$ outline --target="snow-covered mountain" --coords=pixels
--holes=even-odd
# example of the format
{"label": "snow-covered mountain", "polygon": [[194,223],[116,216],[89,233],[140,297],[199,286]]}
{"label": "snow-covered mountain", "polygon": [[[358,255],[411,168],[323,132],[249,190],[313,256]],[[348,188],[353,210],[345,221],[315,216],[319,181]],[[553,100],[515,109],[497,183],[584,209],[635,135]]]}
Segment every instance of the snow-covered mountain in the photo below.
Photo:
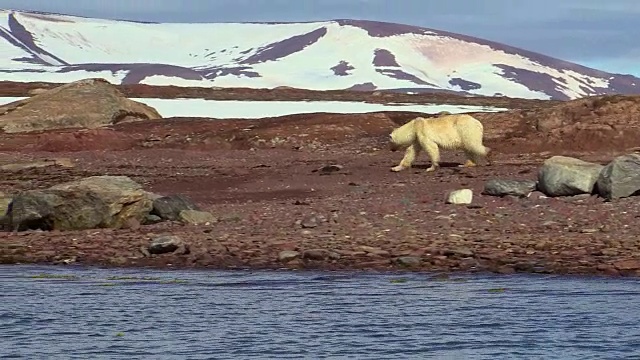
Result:
{"label": "snow-covered mountain", "polygon": [[458,34],[406,25],[359,20],[339,20],[299,23],[145,23],[87,18],[63,15],[5,10],[0,10],[0,80],[28,82],[39,81],[65,83],[89,77],[102,77],[113,83],[161,85],[269,88],[284,86],[317,90],[350,89],[354,90],[449,91],[471,95],[502,95],[514,97],[565,100],[590,95],[612,93],[640,93],[640,79],[629,75],[612,74],[502,44]]}

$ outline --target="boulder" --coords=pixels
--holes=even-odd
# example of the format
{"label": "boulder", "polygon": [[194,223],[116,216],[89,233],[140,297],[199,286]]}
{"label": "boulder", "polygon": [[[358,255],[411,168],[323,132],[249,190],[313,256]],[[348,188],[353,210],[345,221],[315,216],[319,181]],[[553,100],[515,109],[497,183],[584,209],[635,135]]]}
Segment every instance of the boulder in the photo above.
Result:
{"label": "boulder", "polygon": [[604,167],[597,178],[597,182],[598,194],[607,200],[611,200],[630,196],[634,195],[640,191],[640,154],[633,153],[617,157]]}
{"label": "boulder", "polygon": [[142,223],[152,208],[152,201],[148,197],[146,192],[141,189],[141,185],[125,176],[95,176],[53,186],[47,189],[25,191],[15,195],[7,211],[6,222],[11,230],[41,229],[46,230],[73,230],[97,228],[121,228],[128,220],[134,219]]}
{"label": "boulder", "polygon": [[33,229],[52,230],[56,229],[61,230],[89,229],[98,227],[107,221],[108,207],[102,200],[93,193],[84,191],[70,192],[51,190],[35,190],[18,193],[9,206],[6,217],[7,224],[11,230],[22,230]]}
{"label": "boulder", "polygon": [[558,196],[570,196],[582,194],[592,194],[600,172],[605,166],[595,163],[587,162],[576,158],[561,156],[553,156],[544,162],[538,173],[538,189],[546,195],[551,197]]}
{"label": "boulder", "polygon": [[81,80],[66,84],[38,94],[28,98],[0,106],[0,129],[7,133],[14,133],[67,128],[97,128],[102,126],[125,122],[158,119],[163,118],[154,108],[127,98],[113,85],[104,79],[95,78]]}
{"label": "boulder", "polygon": [[472,189],[462,189],[456,190],[450,192],[447,196],[445,203],[450,204],[469,204],[472,202],[473,194]]}
{"label": "boulder", "polygon": [[180,212],[186,210],[193,210],[200,211],[201,209],[186,196],[174,194],[172,195],[158,197],[153,200],[153,207],[151,214],[159,216],[161,219],[166,220],[176,221],[180,220]]}
{"label": "boulder", "polygon": [[482,193],[483,195],[500,196],[508,196],[527,197],[532,192],[536,190],[537,182],[530,180],[515,180],[495,179],[491,179],[485,185]]}
{"label": "boulder", "polygon": [[172,253],[183,254],[188,253],[188,249],[186,245],[180,237],[172,235],[161,235],[154,238],[149,245],[147,250],[151,254],[155,254],[157,255],[167,253]]}

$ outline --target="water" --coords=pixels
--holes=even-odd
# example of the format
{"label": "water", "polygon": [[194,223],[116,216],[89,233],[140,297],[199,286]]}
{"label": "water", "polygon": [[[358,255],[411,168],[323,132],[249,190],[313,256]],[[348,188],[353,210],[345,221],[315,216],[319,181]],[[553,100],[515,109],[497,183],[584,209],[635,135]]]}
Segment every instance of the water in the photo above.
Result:
{"label": "water", "polygon": [[398,359],[640,359],[640,283],[634,279],[616,279],[513,275],[487,276],[453,276],[448,280],[434,279],[433,275],[415,274],[249,271],[156,271],[141,269],[110,269],[70,267],[0,266],[0,359]]}

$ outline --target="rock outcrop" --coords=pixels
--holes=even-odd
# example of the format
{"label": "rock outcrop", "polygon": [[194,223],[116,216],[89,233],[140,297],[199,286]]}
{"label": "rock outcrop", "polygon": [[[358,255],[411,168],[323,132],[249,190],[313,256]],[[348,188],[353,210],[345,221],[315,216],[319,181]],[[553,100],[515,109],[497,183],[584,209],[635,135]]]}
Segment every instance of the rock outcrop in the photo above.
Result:
{"label": "rock outcrop", "polygon": [[159,119],[163,117],[154,108],[127,98],[114,86],[103,79],[96,78],[81,80],[60,86],[25,99],[0,106],[0,129],[7,133],[14,133],[67,128],[94,128],[124,122]]}

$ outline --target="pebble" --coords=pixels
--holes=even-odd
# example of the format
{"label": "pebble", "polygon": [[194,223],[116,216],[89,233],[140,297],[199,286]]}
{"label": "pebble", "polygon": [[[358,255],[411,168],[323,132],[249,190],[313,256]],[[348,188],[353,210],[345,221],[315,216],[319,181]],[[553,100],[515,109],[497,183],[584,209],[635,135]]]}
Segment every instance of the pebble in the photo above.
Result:
{"label": "pebble", "polygon": [[308,249],[310,250],[305,250],[302,257],[305,259],[314,260],[322,260],[326,259],[329,255],[329,251],[325,249]]}
{"label": "pebble", "polygon": [[640,260],[630,259],[626,260],[622,260],[614,262],[613,265],[616,269],[621,271],[636,270],[640,269]]}
{"label": "pebble", "polygon": [[300,257],[300,253],[296,251],[292,251],[286,250],[285,251],[281,251],[278,256],[278,261],[283,262],[281,263],[286,263]]}
{"label": "pebble", "polygon": [[300,221],[300,226],[303,228],[314,228],[318,226],[318,221],[317,217],[313,216],[310,216],[305,218]]}
{"label": "pebble", "polygon": [[401,256],[396,259],[395,262],[399,265],[407,267],[416,267],[420,266],[422,260],[418,257],[412,256]]}

